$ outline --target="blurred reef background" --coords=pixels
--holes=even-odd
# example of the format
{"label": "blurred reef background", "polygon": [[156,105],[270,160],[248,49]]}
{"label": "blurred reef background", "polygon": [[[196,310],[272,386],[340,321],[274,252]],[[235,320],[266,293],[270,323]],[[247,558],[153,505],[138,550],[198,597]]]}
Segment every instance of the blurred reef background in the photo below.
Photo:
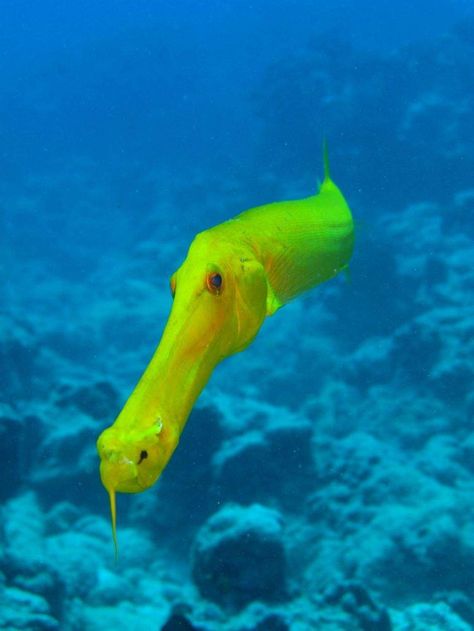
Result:
{"label": "blurred reef background", "polygon": [[[40,2],[4,0],[0,8],[0,393],[0,628],[11,630],[176,630],[467,631],[474,628],[474,13],[471,3],[453,0],[401,2],[336,1],[325,7],[309,0],[198,2]],[[322,174],[321,138],[328,137],[333,176],[349,201],[358,227],[350,282],[340,277],[296,300],[266,322],[253,346],[219,366],[192,414],[175,455],[157,485],[143,495],[118,497],[120,558],[114,562],[107,497],[100,483],[95,442],[100,431],[114,420],[157,345],[171,304],[168,282],[195,233],[259,203],[312,195]]]}

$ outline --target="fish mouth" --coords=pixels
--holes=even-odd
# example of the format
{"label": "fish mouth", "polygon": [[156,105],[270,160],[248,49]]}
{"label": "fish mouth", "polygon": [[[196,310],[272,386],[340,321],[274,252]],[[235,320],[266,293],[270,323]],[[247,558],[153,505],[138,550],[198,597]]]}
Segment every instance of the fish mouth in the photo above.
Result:
{"label": "fish mouth", "polygon": [[122,456],[118,459],[112,459],[107,458],[102,460],[100,466],[100,474],[103,485],[109,492],[112,488],[115,492],[128,493],[135,493],[145,490],[139,481],[137,465],[132,461]]}

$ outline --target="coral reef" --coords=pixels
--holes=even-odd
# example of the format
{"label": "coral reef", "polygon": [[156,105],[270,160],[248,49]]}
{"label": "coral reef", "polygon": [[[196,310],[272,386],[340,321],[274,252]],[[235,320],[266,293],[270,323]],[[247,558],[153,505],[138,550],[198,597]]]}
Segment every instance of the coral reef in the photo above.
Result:
{"label": "coral reef", "polygon": [[226,505],[209,519],[197,534],[193,552],[192,576],[202,596],[226,608],[238,609],[255,600],[266,602],[275,602],[283,599],[287,591],[286,586],[287,580],[286,557],[281,515],[274,510],[253,503],[246,508],[235,505]]}
{"label": "coral reef", "polygon": [[[472,98],[473,62],[471,25],[467,22],[439,40],[380,55],[324,38],[272,65],[253,99],[262,119],[258,160],[262,173],[249,182],[245,168],[228,181],[217,171],[181,175],[164,185],[160,174],[130,166],[124,178],[101,179],[97,164],[84,160],[30,180],[20,192],[2,182],[6,211],[2,217],[0,345],[0,524],[0,628],[28,630],[179,629],[246,631],[424,631],[430,629],[466,631],[474,626],[474,431],[474,358],[474,222]],[[302,298],[268,320],[251,348],[220,365],[192,414],[177,451],[156,487],[144,495],[118,497],[119,561],[114,564],[107,498],[99,482],[95,439],[118,411],[156,344],[170,304],[166,277],[179,262],[189,237],[229,209],[244,208],[250,198],[270,199],[297,192],[303,179],[314,178],[316,148],[323,125],[331,142],[331,159],[358,218],[363,214],[350,283],[341,278]],[[44,235],[43,215],[60,236],[58,249]],[[291,169],[275,158],[284,145]],[[141,216],[122,209],[138,199]],[[16,282],[2,282],[7,267]]]}

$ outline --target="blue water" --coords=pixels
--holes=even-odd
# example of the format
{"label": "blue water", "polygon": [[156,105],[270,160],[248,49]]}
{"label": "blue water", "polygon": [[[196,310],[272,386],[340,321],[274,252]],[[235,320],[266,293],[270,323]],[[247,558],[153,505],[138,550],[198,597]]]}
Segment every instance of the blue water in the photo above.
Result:
{"label": "blue water", "polygon": [[[474,629],[474,400],[472,392],[474,373],[474,11],[471,2],[456,0],[298,2],[92,1],[72,2],[5,0],[0,5],[0,299],[0,628],[11,630],[179,629],[413,631]],[[219,365],[192,413],[177,450],[158,484],[143,494],[118,496],[119,560],[114,560],[107,496],[100,482],[95,444],[98,434],[114,420],[158,343],[171,306],[168,281],[196,233],[257,204],[313,195],[322,176],[321,138],[328,139],[332,175],[345,194],[356,221],[356,244],[349,278],[338,277],[305,294],[268,319],[251,347]]]}

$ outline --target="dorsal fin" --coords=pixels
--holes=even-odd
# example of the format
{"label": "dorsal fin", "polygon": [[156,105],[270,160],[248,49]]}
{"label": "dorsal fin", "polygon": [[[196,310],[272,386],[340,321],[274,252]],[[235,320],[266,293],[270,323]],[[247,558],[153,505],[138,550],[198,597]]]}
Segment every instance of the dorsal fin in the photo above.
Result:
{"label": "dorsal fin", "polygon": [[323,160],[324,176],[323,181],[319,188],[319,192],[333,188],[334,184],[331,179],[330,174],[329,159],[328,146],[326,138],[323,138],[323,143],[322,147],[323,151]]}
{"label": "dorsal fin", "polygon": [[324,179],[323,183],[326,181],[331,180],[330,176],[329,161],[328,146],[326,138],[323,138],[323,153],[324,175]]}

